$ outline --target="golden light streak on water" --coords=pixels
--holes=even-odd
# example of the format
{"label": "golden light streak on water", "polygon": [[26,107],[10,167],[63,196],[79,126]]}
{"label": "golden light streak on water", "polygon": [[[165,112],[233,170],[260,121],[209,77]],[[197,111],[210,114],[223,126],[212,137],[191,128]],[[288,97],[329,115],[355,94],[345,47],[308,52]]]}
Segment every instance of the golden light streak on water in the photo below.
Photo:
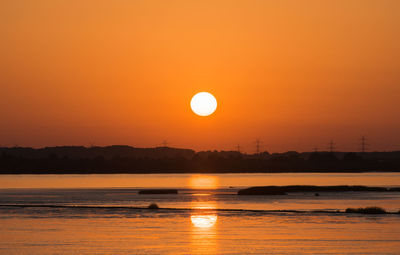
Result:
{"label": "golden light streak on water", "polygon": [[191,249],[191,254],[214,254],[218,253],[218,222],[218,217],[216,213],[213,209],[217,209],[217,203],[214,201],[191,201],[191,208],[195,209],[190,217],[191,225],[190,245]]}
{"label": "golden light streak on water", "polygon": [[219,179],[217,176],[211,175],[191,175],[189,178],[188,182],[188,186],[191,188],[196,189],[200,189],[205,188],[210,189],[214,189],[218,188],[219,184]]}

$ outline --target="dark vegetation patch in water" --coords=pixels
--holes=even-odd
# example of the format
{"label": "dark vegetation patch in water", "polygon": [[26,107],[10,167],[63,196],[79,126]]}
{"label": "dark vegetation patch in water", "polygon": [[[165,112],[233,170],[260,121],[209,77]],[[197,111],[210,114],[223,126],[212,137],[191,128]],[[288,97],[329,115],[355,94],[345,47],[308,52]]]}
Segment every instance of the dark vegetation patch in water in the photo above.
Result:
{"label": "dark vegetation patch in water", "polygon": [[347,213],[352,213],[369,214],[385,214],[387,213],[385,209],[378,207],[367,207],[363,208],[348,208],[344,211]]}
{"label": "dark vegetation patch in water", "polygon": [[140,194],[178,194],[178,190],[174,189],[144,189],[146,190],[141,190],[137,193]]}
{"label": "dark vegetation patch in water", "polygon": [[159,206],[155,203],[151,203],[148,207],[148,209],[154,209],[152,210],[156,209],[159,209]]}

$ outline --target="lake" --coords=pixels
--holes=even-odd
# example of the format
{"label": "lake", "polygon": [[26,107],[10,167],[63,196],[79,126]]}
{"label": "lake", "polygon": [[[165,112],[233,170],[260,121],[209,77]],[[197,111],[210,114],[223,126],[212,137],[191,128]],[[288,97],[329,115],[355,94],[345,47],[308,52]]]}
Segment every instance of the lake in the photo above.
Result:
{"label": "lake", "polygon": [[[292,193],[274,196],[237,196],[237,191],[244,187],[268,185],[360,185],[394,187],[400,186],[400,173],[275,173],[269,174],[169,174],[123,175],[0,175],[0,254],[250,254],[397,254],[400,249],[400,214],[369,215],[334,213],[352,207],[380,206],[390,212],[400,211],[400,192],[371,192],[321,193],[319,197],[312,193]],[[179,194],[155,195],[139,195],[138,190],[143,188],[178,188]],[[154,202],[161,208],[157,210],[141,209]],[[319,214],[313,210],[325,210]]]}

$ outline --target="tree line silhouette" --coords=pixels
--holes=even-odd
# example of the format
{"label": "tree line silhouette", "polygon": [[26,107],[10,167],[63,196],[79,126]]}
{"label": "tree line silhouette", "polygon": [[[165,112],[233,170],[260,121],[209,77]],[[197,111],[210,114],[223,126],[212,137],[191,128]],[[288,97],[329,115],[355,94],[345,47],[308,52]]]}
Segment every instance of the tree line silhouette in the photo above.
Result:
{"label": "tree line silhouette", "polygon": [[282,153],[272,153],[265,152],[254,154],[245,154],[235,151],[206,151],[198,152],[188,149],[181,149],[165,147],[149,148],[136,148],[127,146],[88,147],[76,146],[43,147],[39,149],[16,147],[10,148],[0,147],[0,174],[54,174],[125,173],[214,173],[279,172],[355,172],[378,171],[400,171],[400,151],[388,152],[368,152],[364,153],[348,152],[297,152],[293,151]]}

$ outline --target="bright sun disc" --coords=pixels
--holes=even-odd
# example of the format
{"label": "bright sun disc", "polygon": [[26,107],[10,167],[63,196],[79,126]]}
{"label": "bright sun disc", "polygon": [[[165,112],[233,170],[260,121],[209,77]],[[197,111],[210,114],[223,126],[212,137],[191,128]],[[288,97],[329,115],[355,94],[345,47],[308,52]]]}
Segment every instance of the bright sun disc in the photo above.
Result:
{"label": "bright sun disc", "polygon": [[206,116],[210,115],[216,110],[217,106],[217,101],[215,97],[211,94],[207,92],[200,92],[198,93],[192,97],[190,104],[193,111],[195,113],[200,116]]}

